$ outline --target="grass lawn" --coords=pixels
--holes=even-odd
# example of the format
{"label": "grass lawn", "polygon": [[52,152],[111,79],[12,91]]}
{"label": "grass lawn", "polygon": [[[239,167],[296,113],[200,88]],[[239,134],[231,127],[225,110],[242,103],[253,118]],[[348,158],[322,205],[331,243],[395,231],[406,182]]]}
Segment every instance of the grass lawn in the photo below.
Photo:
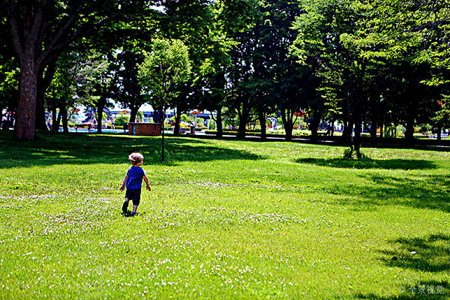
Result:
{"label": "grass lawn", "polygon": [[[138,299],[142,298],[167,299],[450,299],[450,152],[364,148],[365,159],[347,160],[342,159],[345,148],[295,143],[216,140],[170,137],[166,139],[168,162],[160,163],[160,138],[110,135],[40,135],[37,141],[19,143],[10,140],[11,134],[2,132],[0,136],[0,225],[0,299]],[[135,218],[120,215],[124,194],[119,188],[128,167],[127,154],[138,150],[145,155],[144,167],[152,185],[152,192],[142,191],[141,205]]]}

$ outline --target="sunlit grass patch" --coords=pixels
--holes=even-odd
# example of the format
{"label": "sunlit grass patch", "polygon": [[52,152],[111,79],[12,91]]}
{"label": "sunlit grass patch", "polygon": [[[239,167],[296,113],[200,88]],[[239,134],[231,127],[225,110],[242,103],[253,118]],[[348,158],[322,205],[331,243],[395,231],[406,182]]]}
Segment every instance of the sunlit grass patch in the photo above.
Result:
{"label": "sunlit grass patch", "polygon": [[[170,160],[164,163],[160,162],[160,138],[96,135],[47,135],[34,142],[18,143],[4,139],[0,149],[0,222],[2,230],[0,242],[0,299],[36,299],[47,298],[80,299],[100,298],[213,299],[414,299],[413,291],[425,290],[420,299],[444,299],[450,297],[448,269],[450,252],[449,227],[450,163],[446,152],[384,149],[363,149],[365,156],[362,160],[343,160],[341,147],[284,143],[267,143],[168,137],[166,145]],[[142,200],[136,217],[122,216],[121,209],[124,194],[118,190],[129,164],[126,156],[132,151],[140,151],[145,155],[144,166],[153,188],[152,192],[142,191]]]}

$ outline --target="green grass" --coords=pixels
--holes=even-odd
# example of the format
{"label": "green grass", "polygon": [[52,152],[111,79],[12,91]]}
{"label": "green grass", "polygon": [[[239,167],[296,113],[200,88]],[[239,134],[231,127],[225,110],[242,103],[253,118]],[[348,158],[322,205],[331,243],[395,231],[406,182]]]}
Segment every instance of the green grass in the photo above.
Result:
{"label": "green grass", "polygon": [[[145,298],[170,299],[450,299],[450,229],[450,152],[364,148],[362,160],[343,160],[343,147],[277,142],[270,143],[169,137],[166,141],[168,162],[160,163],[160,138],[101,135],[40,135],[38,140],[30,142],[12,142],[9,133],[0,133],[0,225],[0,299],[136,299]],[[144,166],[153,188],[152,192],[143,191],[138,217],[123,217],[120,210],[124,194],[118,190],[128,167],[127,154],[138,150],[145,155]]]}

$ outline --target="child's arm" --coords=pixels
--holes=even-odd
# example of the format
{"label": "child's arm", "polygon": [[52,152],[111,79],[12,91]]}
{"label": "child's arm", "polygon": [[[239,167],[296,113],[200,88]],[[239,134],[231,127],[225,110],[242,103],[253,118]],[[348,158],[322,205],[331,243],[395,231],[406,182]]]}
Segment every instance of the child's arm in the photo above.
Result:
{"label": "child's arm", "polygon": [[126,183],[128,176],[126,175],[123,180],[122,186],[120,187],[120,191],[123,191],[125,189]]}
{"label": "child's arm", "polygon": [[151,188],[149,184],[149,181],[146,175],[144,175],[143,178],[146,184],[146,189],[149,191],[151,191]]}

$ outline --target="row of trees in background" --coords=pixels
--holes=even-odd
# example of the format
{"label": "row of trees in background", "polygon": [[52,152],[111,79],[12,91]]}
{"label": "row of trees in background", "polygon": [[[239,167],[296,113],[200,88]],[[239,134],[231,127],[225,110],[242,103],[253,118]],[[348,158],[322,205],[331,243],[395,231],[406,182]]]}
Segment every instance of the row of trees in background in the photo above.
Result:
{"label": "row of trees in background", "polygon": [[[247,124],[257,119],[264,129],[269,114],[280,113],[289,141],[300,110],[304,109],[314,140],[320,121],[341,121],[345,126],[343,137],[359,156],[360,129],[363,122],[372,124],[372,137],[376,139],[376,128],[402,124],[406,129],[406,140],[412,145],[415,125],[425,123],[434,125],[438,132],[449,125],[449,27],[450,1],[426,0],[406,1],[384,0],[297,0],[138,1],[101,0],[91,1],[29,1],[25,3],[12,0],[2,0],[1,5],[6,8],[0,20],[2,45],[0,57],[1,76],[0,107],[9,107],[17,111],[16,139],[34,139],[35,128],[45,128],[44,110],[65,111],[76,103],[97,107],[99,119],[110,98],[131,110],[131,121],[144,103],[151,103],[155,109],[176,108],[178,125],[182,113],[194,109],[204,109],[215,112],[218,134],[222,136],[222,118],[238,115],[239,123],[238,137],[243,137]],[[158,44],[165,40],[175,41],[187,49],[189,56],[189,76],[172,82],[173,75],[143,80],[142,70]],[[154,65],[150,75],[173,66],[165,64]],[[165,88],[164,94],[159,93],[156,83]],[[265,129],[260,136],[265,140]],[[61,121],[67,120],[63,113]]]}
{"label": "row of trees in background", "polygon": [[[340,119],[345,123],[344,138],[351,141],[352,127],[356,133],[351,146],[359,156],[360,132],[361,124],[364,120],[377,125],[390,124],[402,124],[406,129],[405,135],[408,144],[413,145],[414,126],[419,123],[429,123],[434,125],[440,133],[442,127],[449,125],[442,110],[445,96],[448,92],[449,66],[448,61],[450,1],[396,1],[308,0],[303,2],[305,13],[300,16],[293,25],[300,32],[294,45],[294,51],[304,65],[314,65],[316,75],[321,81],[319,89],[325,99],[330,117]],[[376,126],[372,126],[372,137],[376,136]]]}
{"label": "row of trees in background", "polygon": [[[1,61],[2,69],[19,71],[2,74],[1,81],[8,80],[7,85],[3,87],[0,108],[7,107],[16,111],[17,120],[14,135],[17,140],[34,139],[36,128],[45,128],[44,112],[51,109],[51,105],[70,107],[75,101],[98,106],[99,116],[108,98],[118,101],[131,110],[132,121],[141,105],[153,101],[158,105],[159,101],[150,93],[144,93],[137,77],[139,64],[143,63],[145,51],[151,51],[153,40],[158,39],[180,39],[189,47],[192,64],[196,67],[190,82],[173,88],[190,95],[190,99],[179,97],[170,105],[183,107],[194,106],[192,90],[202,90],[198,84],[194,87],[194,80],[200,76],[200,71],[207,60],[212,61],[220,55],[226,56],[232,34],[226,33],[236,31],[245,26],[246,16],[252,6],[247,2],[239,0],[207,1],[156,1],[140,0],[132,1],[110,0],[80,1],[47,1],[43,0],[27,1],[1,0],[1,4],[5,9],[0,11],[0,25],[2,44]],[[95,61],[100,59],[107,61],[107,67],[102,71],[95,67]],[[72,67],[65,64],[68,57]],[[73,95],[64,94],[71,89]],[[216,49],[213,54],[210,49]]]}

